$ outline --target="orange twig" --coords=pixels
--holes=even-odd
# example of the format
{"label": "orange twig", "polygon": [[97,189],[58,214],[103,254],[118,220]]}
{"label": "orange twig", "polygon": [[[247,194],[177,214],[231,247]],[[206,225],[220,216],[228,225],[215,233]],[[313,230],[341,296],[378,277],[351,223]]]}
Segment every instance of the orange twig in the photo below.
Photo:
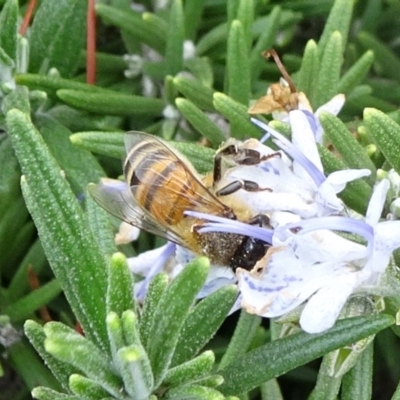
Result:
{"label": "orange twig", "polygon": [[95,84],[96,78],[96,62],[95,58],[96,48],[96,28],[95,5],[95,0],[88,0],[87,23],[87,61],[86,59],[87,74],[86,79],[88,84]]}
{"label": "orange twig", "polygon": [[[38,289],[40,287],[40,283],[38,278],[31,265],[29,265],[28,268],[28,279],[30,287],[34,290]],[[46,306],[44,306],[39,309],[40,315],[42,320],[46,322],[52,321],[52,319],[48,310]]]}
{"label": "orange twig", "polygon": [[84,333],[82,328],[79,322],[77,321],[75,324],[75,331],[81,335],[84,336]]}
{"label": "orange twig", "polygon": [[268,58],[272,56],[274,60],[284,79],[285,79],[289,86],[291,93],[295,93],[296,89],[292,79],[291,78],[286,69],[282,63],[277,53],[274,49],[269,49],[271,50],[264,51],[262,54],[263,57]]}
{"label": "orange twig", "polygon": [[29,25],[32,18],[33,13],[37,3],[37,0],[30,0],[22,23],[20,27],[19,32],[22,36],[24,35]]}

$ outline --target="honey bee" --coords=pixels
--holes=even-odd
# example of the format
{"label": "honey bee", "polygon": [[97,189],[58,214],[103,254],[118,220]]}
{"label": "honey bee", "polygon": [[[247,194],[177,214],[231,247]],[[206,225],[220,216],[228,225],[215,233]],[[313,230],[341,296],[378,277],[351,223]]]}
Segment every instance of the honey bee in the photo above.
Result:
{"label": "honey bee", "polygon": [[184,247],[199,255],[208,256],[212,264],[226,266],[235,270],[239,267],[249,270],[253,268],[256,262],[264,256],[269,245],[259,239],[231,233],[212,232],[199,234],[199,230],[206,221],[185,215],[185,211],[196,211],[264,226],[269,223],[267,216],[251,216],[245,205],[237,204],[226,205],[206,186],[189,161],[167,143],[156,137],[140,132],[131,132],[126,134],[125,143],[127,154],[123,167],[124,171],[125,183],[106,179],[102,184],[89,184],[89,191],[96,202],[110,213],[122,220]]}

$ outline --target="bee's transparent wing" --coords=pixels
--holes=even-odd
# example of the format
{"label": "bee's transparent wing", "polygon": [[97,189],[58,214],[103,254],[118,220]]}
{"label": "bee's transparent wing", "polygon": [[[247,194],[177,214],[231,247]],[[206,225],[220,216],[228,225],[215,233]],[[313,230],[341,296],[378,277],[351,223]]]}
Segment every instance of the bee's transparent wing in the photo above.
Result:
{"label": "bee's transparent wing", "polygon": [[148,213],[136,204],[135,200],[130,191],[128,185],[124,182],[107,178],[103,178],[100,183],[96,184],[92,183],[88,184],[88,190],[90,194],[99,205],[111,214],[120,219],[132,225],[149,232],[162,237],[179,245],[186,246],[185,240],[179,235],[168,227],[162,225],[158,222]]}

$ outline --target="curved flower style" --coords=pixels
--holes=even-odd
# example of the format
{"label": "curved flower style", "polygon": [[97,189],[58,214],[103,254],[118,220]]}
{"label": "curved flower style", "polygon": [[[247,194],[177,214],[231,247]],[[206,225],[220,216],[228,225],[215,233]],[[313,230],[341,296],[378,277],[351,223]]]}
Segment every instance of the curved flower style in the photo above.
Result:
{"label": "curved flower style", "polygon": [[[391,221],[379,222],[389,184],[386,179],[376,186],[369,205],[365,222],[349,218],[339,217],[330,217],[306,220],[299,220],[294,216],[282,215],[275,218],[276,226],[272,236],[272,246],[263,259],[250,272],[238,268],[237,275],[242,298],[242,307],[251,313],[266,317],[277,317],[286,314],[306,302],[300,318],[300,325],[306,332],[313,333],[321,332],[333,326],[347,300],[353,293],[364,290],[380,292],[380,279],[388,265],[393,251],[400,246],[400,221]],[[235,221],[211,222],[204,229],[208,231],[216,230],[235,231],[231,228],[236,225]],[[332,230],[349,232],[363,237],[367,244],[362,245],[335,234]],[[271,237],[271,232],[263,232],[263,228],[251,227],[247,234],[261,238],[263,234],[266,241]],[[244,234],[246,228],[241,225],[237,225],[235,232]],[[298,221],[289,224],[290,219]]]}

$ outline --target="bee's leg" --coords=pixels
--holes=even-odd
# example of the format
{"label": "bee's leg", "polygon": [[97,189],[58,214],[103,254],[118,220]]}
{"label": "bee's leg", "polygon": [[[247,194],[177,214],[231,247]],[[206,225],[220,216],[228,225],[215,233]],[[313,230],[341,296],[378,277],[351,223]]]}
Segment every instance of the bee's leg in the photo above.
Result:
{"label": "bee's leg", "polygon": [[219,182],[222,176],[222,158],[220,154],[217,154],[214,159],[213,179],[213,185],[214,185]]}
{"label": "bee's leg", "polygon": [[258,214],[246,222],[251,225],[256,225],[260,227],[270,227],[270,219],[268,215],[266,214]]}
{"label": "bee's leg", "polygon": [[262,156],[259,161],[259,162],[266,161],[272,158],[282,158],[282,157],[281,153],[277,152],[273,153],[270,153],[272,154]]}
{"label": "bee's leg", "polygon": [[222,177],[224,170],[226,167],[223,166],[224,160],[225,157],[234,156],[237,154],[238,150],[236,145],[232,144],[222,149],[217,151],[215,155],[214,160],[213,179],[214,185],[219,182]]}
{"label": "bee's leg", "polygon": [[267,188],[260,188],[260,186],[256,183],[252,181],[246,180],[237,180],[230,183],[221,189],[217,191],[216,190],[216,195],[219,196],[225,196],[234,193],[239,190],[241,189],[245,190],[249,192],[270,191],[272,191],[271,189]]}

